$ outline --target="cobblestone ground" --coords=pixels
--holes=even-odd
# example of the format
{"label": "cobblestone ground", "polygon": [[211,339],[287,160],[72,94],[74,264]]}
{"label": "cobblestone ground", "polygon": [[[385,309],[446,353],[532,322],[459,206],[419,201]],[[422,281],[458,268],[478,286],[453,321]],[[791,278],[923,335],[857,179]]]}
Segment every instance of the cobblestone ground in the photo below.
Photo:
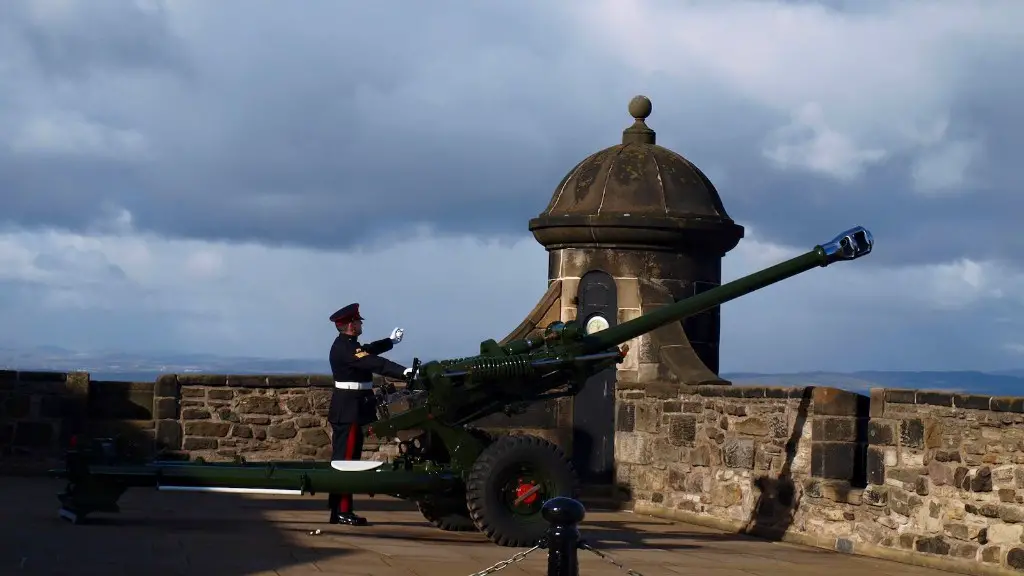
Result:
{"label": "cobblestone ground", "polygon": [[[96,517],[90,525],[73,526],[57,518],[56,494],[62,485],[49,479],[0,478],[0,574],[7,576],[95,575],[298,576],[329,574],[351,576],[468,576],[486,568],[518,551],[493,545],[478,534],[446,533],[433,528],[407,503],[385,498],[357,498],[357,508],[373,525],[357,528],[328,526],[324,497],[241,497],[233,495],[162,493],[141,489],[128,492],[122,500],[122,514]],[[947,573],[906,565],[720,533],[713,530],[629,514],[591,511],[580,529],[593,545],[643,576],[690,574],[708,576],[798,575],[859,576],[912,576]],[[580,551],[581,576],[626,575],[624,571],[588,552]],[[539,551],[497,573],[501,575],[545,575],[545,556]]]}

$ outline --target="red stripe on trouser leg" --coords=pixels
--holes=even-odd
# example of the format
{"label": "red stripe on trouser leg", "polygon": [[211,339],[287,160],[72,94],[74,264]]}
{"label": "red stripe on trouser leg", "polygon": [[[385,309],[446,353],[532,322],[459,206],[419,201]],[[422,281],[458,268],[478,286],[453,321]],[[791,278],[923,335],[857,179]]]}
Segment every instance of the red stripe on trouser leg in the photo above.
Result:
{"label": "red stripe on trouser leg", "polygon": [[[357,423],[351,423],[346,440],[345,460],[353,460],[355,456],[354,452],[356,440],[356,434],[359,432]],[[341,494],[339,502],[339,513],[348,513],[352,511],[352,494]]]}

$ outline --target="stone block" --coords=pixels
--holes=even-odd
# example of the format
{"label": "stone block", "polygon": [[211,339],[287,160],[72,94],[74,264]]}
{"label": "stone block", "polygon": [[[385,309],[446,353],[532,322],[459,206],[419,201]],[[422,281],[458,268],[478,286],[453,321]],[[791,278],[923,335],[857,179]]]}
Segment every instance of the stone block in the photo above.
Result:
{"label": "stone block", "polygon": [[639,309],[641,304],[639,283],[637,277],[616,277],[614,281],[616,288],[617,303],[619,308],[634,308]]}
{"label": "stone block", "polygon": [[202,421],[191,421],[184,423],[184,432],[186,436],[217,437],[226,437],[231,429],[231,424],[222,422]]}
{"label": "stone block", "polygon": [[180,424],[177,420],[169,419],[156,420],[155,427],[155,438],[158,449],[179,450],[182,448],[182,428]]}
{"label": "stone block", "polygon": [[739,504],[742,500],[743,492],[739,485],[735,483],[723,482],[719,481],[714,483],[710,495],[710,503],[714,505],[726,508]]}
{"label": "stone block", "polygon": [[279,439],[288,439],[296,437],[298,433],[298,430],[294,423],[295,422],[287,421],[282,423],[270,425],[267,429],[268,437]]}
{"label": "stone block", "polygon": [[948,392],[928,391],[918,391],[916,395],[916,403],[919,405],[924,405],[948,407],[953,407],[953,394]]}
{"label": "stone block", "polygon": [[[227,375],[222,386],[227,386],[241,388],[268,388],[268,377],[263,375]],[[283,384],[292,384],[295,380],[284,380]]]}
{"label": "stone block", "polygon": [[331,438],[324,429],[320,428],[301,429],[299,439],[302,444],[309,445],[315,447],[322,447],[331,443]]}
{"label": "stone block", "polygon": [[236,411],[240,414],[249,414],[280,415],[285,413],[281,407],[277,396],[250,395],[242,398],[237,401]]}
{"label": "stone block", "polygon": [[1020,544],[1022,535],[1024,535],[1024,525],[1018,524],[993,523],[987,527],[986,536],[988,543],[997,544]]}
{"label": "stone block", "polygon": [[615,409],[615,431],[622,431],[622,433],[631,433],[636,427],[636,412],[637,408],[635,404],[622,402]]}
{"label": "stone block", "polygon": [[641,403],[636,405],[635,418],[635,422],[634,426],[636,431],[655,434],[660,432],[660,427],[661,413],[658,404],[646,403]]}
{"label": "stone block", "polygon": [[939,462],[960,462],[962,461],[960,453],[955,450],[935,450],[932,454],[932,459]]}
{"label": "stone block", "polygon": [[221,389],[213,388],[206,391],[206,397],[211,400],[229,401],[233,399],[235,395],[234,390],[228,389]]}
{"label": "stone block", "polygon": [[900,442],[903,447],[924,448],[924,425],[921,419],[914,419],[904,420],[900,422]]}
{"label": "stone block", "polygon": [[949,465],[934,459],[927,465],[927,471],[932,484],[935,486],[942,486],[952,484],[954,480],[953,468]]}
{"label": "stone block", "polygon": [[886,395],[886,390],[879,388],[871,388],[869,392],[869,417],[873,419],[880,419],[884,417],[885,413]]}
{"label": "stone block", "polygon": [[815,416],[829,416],[864,417],[868,416],[870,400],[869,398],[855,393],[828,387],[814,387],[812,395]]}
{"label": "stone block", "polygon": [[702,444],[698,446],[690,449],[688,462],[694,466],[704,467],[721,465],[722,461],[719,449],[710,446],[706,444]]}
{"label": "stone block", "polygon": [[700,414],[703,410],[703,403],[699,401],[683,401],[681,407],[681,412],[689,413],[694,414]]}
{"label": "stone block", "polygon": [[927,472],[927,469],[915,467],[889,467],[886,471],[886,478],[890,478],[898,481],[902,483],[913,484],[916,482],[918,477]]}
{"label": "stone block", "polygon": [[939,555],[949,555],[951,548],[950,543],[945,540],[942,536],[932,536],[930,537],[923,537],[916,539],[914,549],[918,552]]}
{"label": "stone block", "polygon": [[668,427],[668,439],[674,445],[680,445],[694,441],[696,437],[696,417],[692,415],[686,415],[682,414],[678,415],[673,414],[665,416]]}
{"label": "stone block", "polygon": [[982,395],[957,394],[953,394],[953,404],[955,408],[974,410],[989,410],[991,397]]}
{"label": "stone block", "polygon": [[916,390],[896,389],[885,390],[885,399],[887,403],[900,404],[915,404],[916,400]]}
{"label": "stone block", "polygon": [[159,397],[176,398],[180,397],[180,389],[176,375],[172,374],[165,374],[158,377],[154,385],[154,396]]}
{"label": "stone block", "polygon": [[[295,375],[271,375],[260,378],[265,382],[265,386],[269,388],[282,389],[300,389],[310,387],[310,375],[293,374]],[[230,377],[229,384],[233,386],[259,388],[263,386],[259,381],[255,382],[247,381],[243,384],[234,377]],[[330,382],[333,386],[333,377]]]}
{"label": "stone block", "polygon": [[868,423],[867,432],[867,439],[870,445],[884,445],[888,446],[896,444],[895,421],[880,420],[872,418]]}
{"label": "stone block", "polygon": [[204,408],[185,408],[181,410],[181,419],[186,420],[204,420],[212,418],[212,413],[208,410]]}
{"label": "stone block", "polygon": [[178,416],[178,399],[171,397],[159,397],[154,399],[153,418],[157,420],[168,419],[176,419]]}
{"label": "stone block", "polygon": [[722,448],[722,458],[724,465],[730,468],[748,469],[752,469],[754,465],[755,455],[755,445],[753,440],[749,439],[731,439],[726,441]]}
{"label": "stone block", "polygon": [[812,441],[818,441],[841,442],[854,442],[858,441],[857,434],[858,419],[846,417],[834,417],[820,416],[816,415],[812,423]]}
{"label": "stone block", "polygon": [[973,543],[968,543],[958,542],[952,544],[952,548],[950,554],[951,556],[961,558],[973,560],[977,557],[979,546]]}
{"label": "stone block", "polygon": [[834,479],[855,480],[859,468],[858,464],[863,462],[861,454],[862,446],[855,443],[833,442],[811,442],[811,475],[820,478]]}
{"label": "stone block", "polygon": [[306,379],[306,385],[311,388],[319,388],[334,389],[334,381],[332,375],[309,375]]}
{"label": "stone block", "polygon": [[44,419],[60,419],[62,416],[62,400],[66,400],[60,396],[52,395],[37,397],[37,417]]}
{"label": "stone block", "polygon": [[866,461],[866,466],[867,482],[871,484],[880,485],[884,484],[886,467],[885,462],[885,453],[883,449],[873,446],[869,446],[867,450]]}
{"label": "stone block", "polygon": [[1024,413],[1024,398],[1018,397],[992,397],[990,400],[990,410],[997,412]]}
{"label": "stone block", "polygon": [[198,387],[225,386],[227,383],[227,375],[219,374],[178,374],[176,376],[179,384],[182,388],[189,387]]}
{"label": "stone block", "polygon": [[4,412],[5,418],[12,420],[27,418],[31,415],[32,398],[29,394],[25,393],[16,392],[9,395],[5,401]]}
{"label": "stone block", "polygon": [[1000,505],[998,508],[998,514],[1000,519],[1004,522],[1014,524],[1024,522],[1024,509],[1018,506],[1006,505]]}
{"label": "stone block", "polygon": [[217,449],[218,445],[218,441],[214,438],[194,437],[186,437],[182,444],[182,449],[186,451],[207,450]]}
{"label": "stone block", "polygon": [[54,426],[48,422],[24,421],[15,423],[15,425],[12,444],[17,447],[30,448],[42,448],[49,447],[55,440],[56,436]]}
{"label": "stone block", "polygon": [[[987,546],[981,550],[981,560],[985,563],[999,563],[1002,555],[1002,548],[998,546]],[[1024,550],[1018,549],[1021,550],[1021,558],[1024,559]]]}
{"label": "stone block", "polygon": [[219,420],[226,422],[230,422],[237,423],[241,421],[241,417],[237,414],[227,407],[218,408],[216,412]]}
{"label": "stone block", "polygon": [[61,372],[39,371],[18,371],[18,380],[23,383],[31,383],[54,382],[63,383],[67,381],[68,377],[68,373]]}
{"label": "stone block", "polygon": [[970,484],[971,491],[976,492],[991,492],[993,489],[991,468],[984,466],[977,470],[971,479]]}
{"label": "stone block", "polygon": [[205,398],[206,390],[205,388],[197,386],[182,386],[180,389],[180,396],[184,399],[200,399]]}
{"label": "stone block", "polygon": [[771,430],[767,422],[761,418],[755,417],[751,417],[735,421],[732,425],[732,430],[737,433],[743,435],[764,437],[768,435]]}
{"label": "stone block", "polygon": [[959,466],[954,469],[953,485],[955,488],[963,490],[969,490],[969,480],[970,480],[968,467]]}
{"label": "stone block", "polygon": [[869,486],[862,492],[862,499],[867,505],[878,507],[883,507],[887,505],[888,501],[888,493],[889,489],[887,486],[877,485]]}

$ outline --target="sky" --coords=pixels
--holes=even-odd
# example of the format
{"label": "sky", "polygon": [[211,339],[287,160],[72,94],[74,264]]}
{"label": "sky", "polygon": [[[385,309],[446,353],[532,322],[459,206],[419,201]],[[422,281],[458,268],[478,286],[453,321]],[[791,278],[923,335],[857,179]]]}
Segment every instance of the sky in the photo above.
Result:
{"label": "sky", "polygon": [[525,317],[546,289],[547,254],[528,231],[528,220],[543,211],[561,178],[583,157],[620,141],[630,98],[642,93],[654,102],[649,124],[661,144],[687,157],[708,175],[746,236],[723,261],[723,280],[730,280],[805,251],[858,224],[875,234],[875,250],[868,258],[810,272],[723,306],[721,369],[734,371],[1006,369],[1024,367],[1024,196],[1017,171],[1024,138],[1021,106],[1024,3],[1014,0],[977,2],[596,0],[380,3],[316,0],[6,0],[0,4],[0,345],[155,353],[186,352],[325,360],[335,332],[328,315],[351,301],[361,303],[367,340],[403,326],[406,338],[390,356],[401,361],[471,355],[483,339],[504,337]]}

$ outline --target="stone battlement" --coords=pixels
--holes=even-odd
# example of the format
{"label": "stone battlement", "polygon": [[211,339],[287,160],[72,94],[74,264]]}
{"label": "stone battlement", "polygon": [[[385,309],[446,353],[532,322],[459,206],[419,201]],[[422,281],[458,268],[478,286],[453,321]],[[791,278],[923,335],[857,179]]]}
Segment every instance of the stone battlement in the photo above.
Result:
{"label": "stone battlement", "polygon": [[[969,573],[1000,574],[1024,570],[1024,399],[896,389],[874,389],[869,397],[826,387],[791,388],[630,384],[618,383],[615,442],[617,486],[637,512],[838,550]],[[92,381],[87,373],[0,372],[0,470],[10,473],[38,472],[56,463],[72,434],[118,437],[129,456],[256,460],[285,459],[326,460],[330,454],[330,430],[325,419],[332,384],[328,375],[165,375],[153,382]],[[552,428],[566,425],[562,403],[540,408],[512,428],[543,434],[564,445],[572,437]],[[387,459],[394,455],[394,445],[382,445],[369,439],[364,458]],[[503,417],[487,419],[488,428],[502,427]]]}
{"label": "stone battlement", "polygon": [[829,388],[777,388],[704,386],[641,391],[620,390],[616,434],[618,482],[629,492],[637,512],[838,550],[970,573],[1004,573],[1024,570],[1024,440],[1022,399],[923,391],[874,389],[869,397]]}

